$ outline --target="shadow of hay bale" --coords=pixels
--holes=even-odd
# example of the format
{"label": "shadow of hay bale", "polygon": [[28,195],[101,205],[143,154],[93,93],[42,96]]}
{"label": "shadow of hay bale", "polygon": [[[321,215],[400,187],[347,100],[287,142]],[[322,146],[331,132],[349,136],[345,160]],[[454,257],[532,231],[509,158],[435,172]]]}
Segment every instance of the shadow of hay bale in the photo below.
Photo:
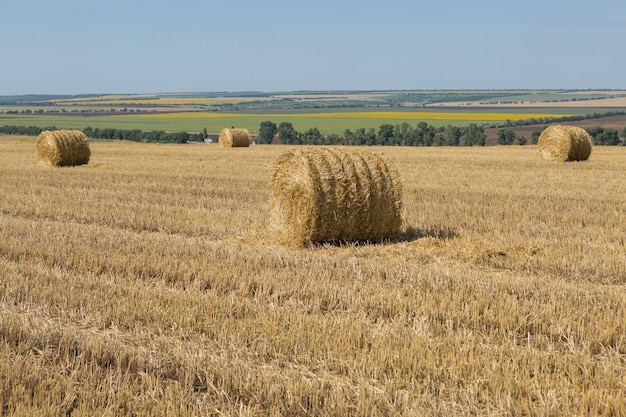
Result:
{"label": "shadow of hay bale", "polygon": [[398,242],[410,242],[424,238],[432,238],[442,240],[448,240],[458,238],[459,234],[455,230],[445,227],[432,227],[424,229],[408,226],[405,231],[401,233],[395,241]]}

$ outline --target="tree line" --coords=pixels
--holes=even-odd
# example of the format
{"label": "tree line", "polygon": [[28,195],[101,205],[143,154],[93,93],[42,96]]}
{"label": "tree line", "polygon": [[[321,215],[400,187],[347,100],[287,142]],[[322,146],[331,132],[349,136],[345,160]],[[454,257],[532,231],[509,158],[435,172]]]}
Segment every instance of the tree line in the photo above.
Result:
{"label": "tree line", "polygon": [[419,122],[415,127],[405,122],[397,125],[387,124],[381,124],[377,130],[373,128],[359,128],[355,130],[347,129],[341,134],[329,134],[321,133],[318,128],[314,127],[302,132],[297,131],[290,122],[283,122],[278,125],[271,121],[266,121],[261,123],[259,130],[259,143],[271,143],[276,135],[282,144],[305,145],[340,145],[357,146],[361,145],[370,146],[374,145],[393,146],[485,146],[486,135],[483,127],[473,123],[465,127],[461,127],[450,125],[443,127],[436,127],[424,122]]}
{"label": "tree line", "polygon": [[[388,146],[485,146],[486,134],[483,126],[472,124],[462,127],[451,125],[436,127],[424,122],[419,122],[414,126],[406,122],[399,124],[381,124],[378,129],[371,128],[345,129],[342,134],[329,134],[320,132],[318,128],[313,127],[301,132],[296,130],[290,122],[283,122],[278,125],[271,121],[265,121],[260,124],[258,142],[268,144],[277,136],[281,143],[293,145],[328,145],[369,146],[377,145]],[[82,130],[89,138],[158,143],[186,143],[190,141],[202,141],[208,136],[206,129],[201,133],[130,130],[107,128],[95,128],[87,127]],[[593,139],[595,145],[626,145],[626,126],[620,134],[617,129],[612,128],[595,127],[585,129]],[[529,138],[518,136],[512,128],[502,128],[498,130],[497,143],[501,145],[524,144],[529,143],[536,144],[541,133],[546,126],[534,131]],[[43,130],[58,130],[55,126],[46,127],[28,126],[6,126],[0,126],[0,134],[38,136]]]}
{"label": "tree line", "polygon": [[[612,146],[621,144],[626,146],[626,127],[622,130],[621,137],[623,140],[620,139],[620,135],[617,129],[611,128],[595,127],[593,128],[585,128],[588,134],[592,137],[594,145],[603,145]],[[497,144],[502,145],[513,145],[516,141],[520,145],[526,144],[528,140],[525,136],[517,136],[514,130],[507,128],[505,129],[499,129],[497,136]],[[533,131],[530,138],[531,144],[537,144],[539,136],[546,127]]]}
{"label": "tree line", "polygon": [[[161,130],[155,131],[144,131],[137,129],[130,130],[107,128],[95,128],[87,127],[81,130],[88,138],[120,140],[126,140],[140,142],[163,143],[186,143],[189,141],[202,141],[206,136],[206,131],[202,133],[176,132],[166,132]],[[6,125],[0,127],[0,134],[37,136],[45,130],[51,131],[58,130],[55,126],[46,127],[28,126],[12,126]]]}
{"label": "tree line", "polygon": [[[343,134],[324,134],[314,127],[302,132],[297,131],[290,122],[283,122],[278,125],[271,121],[266,121],[261,123],[259,130],[259,143],[272,143],[276,135],[282,144],[305,145],[351,145],[414,146],[485,146],[486,136],[484,128],[476,124],[470,124],[465,127],[461,127],[450,125],[438,127],[430,125],[425,122],[420,122],[413,126],[405,122],[400,124],[381,124],[377,130],[373,128],[368,129],[360,128],[355,130],[345,129]],[[626,126],[621,134],[622,141],[617,129],[611,128],[594,127],[586,129],[596,145],[611,145],[626,144]],[[523,145],[529,142],[525,136],[518,136],[513,129],[503,128],[498,130],[497,143],[501,145],[511,145],[515,143]],[[531,133],[530,142],[537,145],[539,137],[547,125]]]}

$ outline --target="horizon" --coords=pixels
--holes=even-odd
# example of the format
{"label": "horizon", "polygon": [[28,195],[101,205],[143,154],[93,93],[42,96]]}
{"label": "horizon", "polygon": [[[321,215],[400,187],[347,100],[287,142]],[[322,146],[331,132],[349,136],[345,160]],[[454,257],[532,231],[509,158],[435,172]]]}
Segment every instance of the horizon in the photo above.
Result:
{"label": "horizon", "polygon": [[244,94],[257,94],[268,95],[306,93],[324,94],[341,93],[391,93],[414,92],[453,92],[458,91],[462,92],[467,91],[477,92],[481,91],[492,92],[545,92],[549,91],[560,92],[626,92],[626,88],[496,88],[492,89],[484,88],[466,88],[460,89],[445,88],[441,89],[373,89],[351,90],[347,89],[327,90],[301,90],[279,91],[246,90],[236,91],[176,91],[154,92],[143,92],[139,93],[131,92],[86,92],[74,94],[62,93],[35,93],[35,92],[19,94],[0,94],[0,97],[51,96],[59,96],[72,97],[89,96],[94,97],[116,95],[132,96],[136,95],[140,96],[144,95],[149,96],[174,95],[199,94],[225,94],[229,95]]}

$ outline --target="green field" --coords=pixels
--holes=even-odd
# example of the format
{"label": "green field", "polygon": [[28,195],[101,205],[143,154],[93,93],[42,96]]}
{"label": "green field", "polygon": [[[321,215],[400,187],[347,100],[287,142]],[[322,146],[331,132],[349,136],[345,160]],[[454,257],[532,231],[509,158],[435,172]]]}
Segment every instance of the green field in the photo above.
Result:
{"label": "green field", "polygon": [[[479,124],[518,118],[531,112],[527,110],[489,110],[488,113],[468,110],[443,112],[439,109],[395,110],[374,108],[370,111],[355,109],[326,110],[321,115],[321,111],[291,112],[221,113],[210,112],[196,113],[144,114],[80,115],[56,114],[0,114],[0,126],[7,125],[48,127],[53,126],[66,129],[103,128],[173,131],[201,132],[205,128],[210,132],[217,132],[226,127],[236,127],[245,128],[254,133],[258,132],[260,123],[269,120],[275,123],[291,122],[296,130],[303,131],[315,127],[323,133],[342,133],[345,129],[372,128],[377,129],[383,122],[395,125],[405,122],[414,125],[420,122],[425,122],[434,126]],[[538,111],[532,111],[532,114],[553,115],[575,114],[571,109],[542,109]],[[341,112],[340,118],[335,114]]]}

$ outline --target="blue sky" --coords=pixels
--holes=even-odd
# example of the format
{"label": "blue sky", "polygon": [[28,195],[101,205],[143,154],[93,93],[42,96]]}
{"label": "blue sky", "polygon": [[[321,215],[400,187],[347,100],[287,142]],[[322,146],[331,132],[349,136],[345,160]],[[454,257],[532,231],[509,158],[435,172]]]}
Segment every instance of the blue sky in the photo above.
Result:
{"label": "blue sky", "polygon": [[466,89],[626,89],[626,0],[532,0],[528,1],[394,0],[320,0],[303,2],[282,0],[225,0],[218,2],[208,0],[144,1],[122,0],[93,1],[83,0],[1,0],[0,13],[1,60],[0,65],[0,95],[30,94],[138,93],[236,91]]}

